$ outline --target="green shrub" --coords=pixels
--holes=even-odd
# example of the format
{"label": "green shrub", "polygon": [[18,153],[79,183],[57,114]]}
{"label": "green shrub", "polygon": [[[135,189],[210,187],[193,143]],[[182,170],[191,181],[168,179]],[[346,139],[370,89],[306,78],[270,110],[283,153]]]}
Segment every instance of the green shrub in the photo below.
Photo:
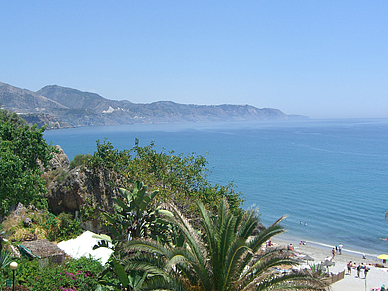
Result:
{"label": "green shrub", "polygon": [[71,239],[76,237],[81,234],[83,230],[80,226],[80,221],[74,219],[72,215],[68,213],[62,213],[57,216],[49,212],[47,218],[43,225],[47,233],[46,237],[51,241],[59,241]]}
{"label": "green shrub", "polygon": [[70,163],[70,169],[72,169],[78,166],[85,165],[87,160],[92,156],[89,154],[79,154],[81,155],[76,155]]}
{"label": "green shrub", "polygon": [[[97,286],[98,275],[103,269],[103,268],[100,262],[91,258],[83,257],[79,259],[70,259],[61,265],[51,264],[45,267],[40,268],[38,260],[30,261],[26,259],[18,260],[18,267],[16,271],[16,276],[15,283],[21,285],[26,286],[34,291],[68,290],[79,291],[95,290]],[[8,268],[3,271],[4,278],[12,278],[12,271]]]}
{"label": "green shrub", "polygon": [[95,219],[100,217],[100,213],[98,209],[97,208],[97,204],[92,205],[94,206],[84,206],[86,205],[81,206],[80,212],[80,216],[82,220],[88,220]]}
{"label": "green shrub", "polygon": [[59,183],[63,182],[65,179],[67,175],[67,172],[62,169],[61,168],[59,173],[57,173],[58,175],[56,179],[58,182]]}

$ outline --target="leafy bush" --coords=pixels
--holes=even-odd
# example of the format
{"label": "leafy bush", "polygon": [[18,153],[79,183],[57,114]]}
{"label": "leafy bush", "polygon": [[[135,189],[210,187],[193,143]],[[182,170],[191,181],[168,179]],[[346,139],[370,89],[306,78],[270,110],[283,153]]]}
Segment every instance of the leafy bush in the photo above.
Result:
{"label": "leafy bush", "polygon": [[80,226],[80,221],[74,219],[71,214],[67,213],[62,213],[57,216],[49,212],[47,218],[43,225],[47,233],[46,237],[51,241],[59,241],[71,239],[76,237],[81,234],[83,230]]}
{"label": "leafy bush", "polygon": [[91,156],[90,154],[78,154],[80,155],[76,155],[70,163],[70,169],[72,169],[78,166],[85,165],[87,161]]}
{"label": "leafy bush", "polygon": [[160,193],[157,198],[163,201],[172,201],[180,206],[187,214],[194,213],[197,209],[195,202],[199,200],[206,204],[207,208],[214,211],[224,196],[228,201],[231,209],[235,214],[240,213],[243,200],[240,193],[234,191],[235,186],[231,182],[228,186],[212,185],[208,180],[209,170],[205,167],[208,163],[204,156],[193,153],[185,156],[182,154],[177,154],[173,151],[166,153],[163,149],[160,153],[155,150],[155,146],[153,142],[149,145],[144,147],[139,146],[139,142],[136,138],[134,147],[130,150],[124,150],[120,151],[114,148],[112,144],[106,140],[102,143],[97,140],[97,149],[87,162],[88,166],[97,171],[105,168],[115,172],[121,177],[120,181],[121,185],[113,185],[129,189],[136,181],[142,181],[152,189],[158,189]]}
{"label": "leafy bush", "polygon": [[81,206],[80,213],[81,220],[85,221],[86,220],[97,219],[100,217],[100,213],[98,209],[97,208],[98,205],[91,202],[88,204],[93,206],[89,206],[85,205]]}
{"label": "leafy bush", "polygon": [[[86,291],[93,290],[97,287],[98,275],[103,269],[103,268],[100,262],[91,258],[83,257],[79,259],[71,259],[61,265],[51,264],[45,267],[41,268],[37,260],[30,261],[23,259],[18,261],[18,267],[16,271],[16,284],[27,286],[34,291],[68,290],[81,291]],[[5,278],[12,278],[12,272],[9,267],[5,270],[3,270]]]}
{"label": "leafy bush", "polygon": [[5,214],[9,211],[11,206],[20,202],[26,205],[32,203],[37,207],[45,205],[41,193],[46,193],[45,182],[41,176],[42,172],[41,167],[48,167],[48,162],[52,157],[52,153],[57,151],[54,146],[48,145],[44,139],[43,134],[45,127],[38,129],[36,125],[30,127],[16,114],[1,109],[0,112],[0,214]]}

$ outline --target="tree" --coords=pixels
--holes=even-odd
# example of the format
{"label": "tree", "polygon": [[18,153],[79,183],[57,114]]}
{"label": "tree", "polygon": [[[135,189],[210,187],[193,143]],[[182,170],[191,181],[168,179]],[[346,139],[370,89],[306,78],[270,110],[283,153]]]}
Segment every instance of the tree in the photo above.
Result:
{"label": "tree", "polygon": [[251,236],[259,221],[255,209],[249,210],[235,216],[229,210],[227,201],[223,199],[220,205],[216,216],[212,216],[204,207],[202,203],[197,203],[200,211],[203,233],[198,233],[176,208],[172,208],[174,218],[166,218],[182,232],[185,238],[186,247],[172,247],[148,240],[133,240],[125,243],[123,255],[136,251],[141,251],[140,255],[126,257],[124,264],[126,270],[136,269],[146,271],[151,275],[144,283],[144,290],[204,290],[208,291],[257,290],[281,290],[285,289],[304,290],[325,290],[325,284],[311,272],[305,271],[288,274],[275,274],[273,268],[282,265],[294,266],[299,263],[283,248],[271,248],[265,251],[260,250],[261,246],[273,236],[285,231],[279,224],[280,220],[257,235]]}
{"label": "tree", "polygon": [[149,145],[143,147],[139,146],[139,140],[135,139],[135,145],[132,149],[119,151],[111,143],[106,140],[102,143],[97,140],[97,149],[87,162],[87,166],[97,171],[106,168],[120,175],[119,184],[114,186],[128,188],[137,181],[142,181],[151,188],[159,189],[158,200],[163,202],[172,201],[182,210],[188,215],[196,216],[197,207],[193,201],[201,200],[209,209],[215,210],[223,197],[227,198],[231,208],[234,213],[241,211],[241,206],[244,200],[241,196],[241,193],[234,192],[234,186],[231,182],[228,186],[212,185],[208,180],[208,171],[206,167],[207,163],[205,157],[192,153],[185,156],[182,154],[177,154],[173,151],[166,153],[163,149],[160,153],[155,150],[155,146],[153,142]]}
{"label": "tree", "polygon": [[43,137],[44,127],[37,129],[37,125],[28,126],[25,121],[16,114],[4,110],[0,110],[0,198],[1,202],[0,209],[0,214],[4,214],[8,212],[11,206],[20,202],[24,204],[34,203],[38,207],[44,204],[44,198],[39,194],[46,191],[45,186],[45,182],[41,177],[42,172],[41,167],[47,167],[49,161],[52,157],[52,153],[56,151],[54,147],[47,144]]}

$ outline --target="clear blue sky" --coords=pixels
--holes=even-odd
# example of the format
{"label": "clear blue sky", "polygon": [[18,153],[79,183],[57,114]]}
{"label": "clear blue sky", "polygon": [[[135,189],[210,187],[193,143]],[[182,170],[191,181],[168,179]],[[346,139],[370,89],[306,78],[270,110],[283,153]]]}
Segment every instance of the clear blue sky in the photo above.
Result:
{"label": "clear blue sky", "polygon": [[106,98],[143,103],[166,100],[190,104],[248,104],[261,108],[267,107],[280,109],[287,114],[300,114],[318,118],[388,117],[388,1],[198,1],[32,1],[4,0],[0,7],[0,80],[11,85],[36,91],[46,85],[54,84],[97,93]]}

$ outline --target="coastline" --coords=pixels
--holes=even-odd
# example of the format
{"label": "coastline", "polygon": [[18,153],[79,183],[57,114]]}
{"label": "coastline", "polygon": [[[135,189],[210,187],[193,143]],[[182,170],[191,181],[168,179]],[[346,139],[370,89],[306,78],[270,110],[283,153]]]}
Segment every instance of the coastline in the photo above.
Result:
{"label": "coastline", "polygon": [[[309,239],[298,237],[291,235],[287,232],[282,234],[275,237],[275,241],[280,241],[286,243],[291,243],[294,245],[299,245],[300,241],[305,241],[309,244],[307,245],[313,246],[320,249],[329,249],[328,256],[330,255],[331,257],[331,249],[336,247],[336,245],[334,244],[324,243],[317,241]],[[379,261],[377,258],[378,255],[383,254],[372,250],[366,252],[364,251],[357,250],[350,247],[346,244],[341,251],[345,254],[352,255],[353,257],[357,257],[361,258],[365,255],[368,259],[375,259]]]}
{"label": "coastline", "polygon": [[[332,254],[332,248],[336,246],[327,245],[306,241],[306,245],[299,244],[302,239],[292,238],[285,235],[280,235],[273,237],[272,241],[275,245],[286,246],[290,244],[294,245],[294,252],[298,255],[308,255],[315,259],[314,261],[310,261],[309,264],[318,264],[323,261],[329,259],[336,263],[334,266],[329,267],[329,272],[335,274],[345,271],[345,278],[330,285],[332,291],[340,291],[347,290],[360,291],[371,290],[379,288],[384,284],[388,287],[388,264],[384,264],[384,267],[375,266],[382,264],[382,260],[378,259],[374,256],[366,254],[365,260],[363,254],[355,251],[343,249],[341,256],[337,251],[333,259]],[[366,265],[370,269],[365,280],[364,271],[360,271],[360,277],[357,276],[356,266],[360,264]],[[352,269],[350,274],[348,274],[347,267],[347,263],[351,261],[356,264]]]}

